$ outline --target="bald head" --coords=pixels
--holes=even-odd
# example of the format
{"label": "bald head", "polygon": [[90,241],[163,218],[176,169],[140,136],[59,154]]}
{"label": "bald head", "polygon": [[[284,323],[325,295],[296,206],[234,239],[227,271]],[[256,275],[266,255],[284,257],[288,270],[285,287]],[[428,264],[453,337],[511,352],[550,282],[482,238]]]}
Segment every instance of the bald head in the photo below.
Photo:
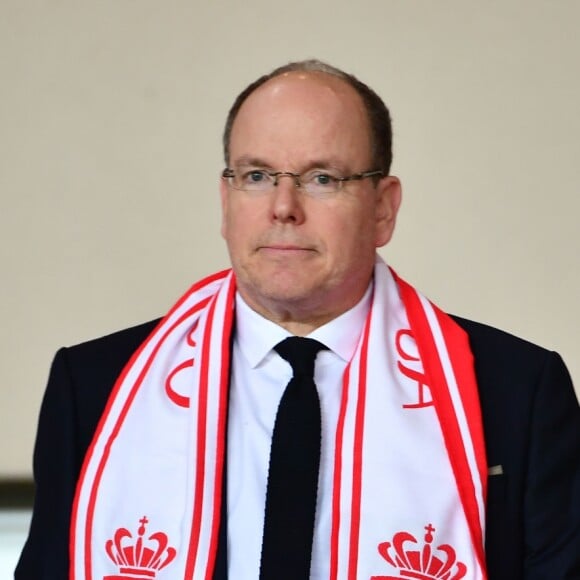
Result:
{"label": "bald head", "polygon": [[[368,118],[362,98],[351,86],[338,77],[317,71],[290,71],[271,78],[251,93],[240,106],[230,133],[229,151],[231,164],[263,165],[270,151],[277,151],[279,159],[287,169],[298,158],[304,165],[296,170],[302,170],[323,164],[334,163],[336,168],[345,171],[359,170],[359,167],[341,167],[343,160],[326,158],[330,144],[340,140],[343,148],[357,152],[362,167],[369,168],[373,165],[372,146]],[[293,135],[289,139],[290,128]]]}
{"label": "bald head", "polygon": [[281,77],[290,73],[302,73],[305,78],[316,74],[325,75],[333,80],[339,80],[344,85],[351,88],[359,97],[365,112],[367,129],[369,133],[368,137],[371,145],[372,159],[372,165],[382,171],[385,175],[389,173],[392,160],[392,133],[390,115],[388,110],[381,98],[369,87],[354,76],[332,66],[317,60],[307,60],[287,64],[258,79],[252,83],[238,95],[228,114],[223,137],[224,157],[226,165],[230,166],[230,145],[232,128],[242,106],[251,94],[270,81],[277,77]]}

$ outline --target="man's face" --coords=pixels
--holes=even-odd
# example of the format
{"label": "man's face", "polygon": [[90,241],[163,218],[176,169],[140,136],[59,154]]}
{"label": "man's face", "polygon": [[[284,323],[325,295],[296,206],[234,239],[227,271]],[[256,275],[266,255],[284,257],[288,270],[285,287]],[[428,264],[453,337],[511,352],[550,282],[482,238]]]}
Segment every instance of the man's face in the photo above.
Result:
{"label": "man's face", "polygon": [[[297,334],[304,334],[346,311],[360,300],[371,279],[376,248],[387,243],[391,236],[400,199],[400,184],[395,177],[382,178],[377,185],[370,179],[345,183],[343,189],[331,197],[312,198],[296,186],[292,177],[280,177],[277,187],[264,195],[232,189],[222,179],[221,190],[223,215],[222,235],[226,239],[240,294],[253,309]],[[340,79],[326,74],[293,72],[271,79],[249,96],[242,106],[233,125],[230,144],[230,167],[237,171],[247,167],[278,171],[289,171],[300,174],[315,168],[336,170],[343,176],[373,169],[367,116],[360,98],[354,90]]]}

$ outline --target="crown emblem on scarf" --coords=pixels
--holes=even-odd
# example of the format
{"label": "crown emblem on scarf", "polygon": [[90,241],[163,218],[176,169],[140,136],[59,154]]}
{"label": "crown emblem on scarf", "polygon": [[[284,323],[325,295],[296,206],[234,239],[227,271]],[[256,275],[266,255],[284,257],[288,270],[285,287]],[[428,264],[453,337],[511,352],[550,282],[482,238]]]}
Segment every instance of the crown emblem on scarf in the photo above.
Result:
{"label": "crown emblem on scarf", "polygon": [[117,529],[113,538],[108,540],[105,545],[105,549],[108,556],[119,568],[120,575],[106,576],[102,580],[123,580],[154,579],[157,572],[170,564],[176,556],[176,550],[172,547],[168,547],[168,536],[162,532],[155,532],[146,538],[145,533],[148,520],[145,516],[139,521],[140,525],[137,531],[137,539],[133,542],[133,536],[130,531],[122,527]]}
{"label": "crown emblem on scarf", "polygon": [[391,542],[383,542],[378,545],[378,550],[382,557],[392,566],[398,569],[398,576],[372,576],[370,580],[398,580],[402,578],[422,580],[458,580],[465,577],[467,569],[464,563],[457,561],[455,550],[449,544],[441,544],[434,549],[433,544],[435,528],[429,523],[425,528],[426,532],[422,547],[412,534],[402,531],[395,534]]}

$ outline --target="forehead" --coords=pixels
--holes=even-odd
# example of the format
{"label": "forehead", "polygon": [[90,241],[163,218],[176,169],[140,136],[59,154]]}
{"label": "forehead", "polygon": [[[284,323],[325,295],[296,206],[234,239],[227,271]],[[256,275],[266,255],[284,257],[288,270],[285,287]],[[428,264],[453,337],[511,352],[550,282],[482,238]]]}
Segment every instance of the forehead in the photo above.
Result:
{"label": "forehead", "polygon": [[325,73],[313,72],[290,72],[271,79],[252,93],[242,105],[233,124],[230,142],[230,153],[233,162],[239,156],[271,155],[285,162],[300,161],[304,158],[324,154],[328,156],[347,156],[356,152],[356,157],[370,157],[370,140],[368,118],[362,99],[352,87],[340,78]]}

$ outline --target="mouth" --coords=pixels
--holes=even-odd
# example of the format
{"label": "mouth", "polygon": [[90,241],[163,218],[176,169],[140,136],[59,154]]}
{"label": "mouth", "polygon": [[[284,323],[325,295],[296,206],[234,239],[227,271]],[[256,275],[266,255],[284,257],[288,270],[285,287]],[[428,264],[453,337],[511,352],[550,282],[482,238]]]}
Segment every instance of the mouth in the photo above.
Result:
{"label": "mouth", "polygon": [[270,244],[258,247],[258,251],[265,254],[280,257],[294,257],[307,256],[312,254],[316,251],[311,247],[301,246],[293,244]]}

